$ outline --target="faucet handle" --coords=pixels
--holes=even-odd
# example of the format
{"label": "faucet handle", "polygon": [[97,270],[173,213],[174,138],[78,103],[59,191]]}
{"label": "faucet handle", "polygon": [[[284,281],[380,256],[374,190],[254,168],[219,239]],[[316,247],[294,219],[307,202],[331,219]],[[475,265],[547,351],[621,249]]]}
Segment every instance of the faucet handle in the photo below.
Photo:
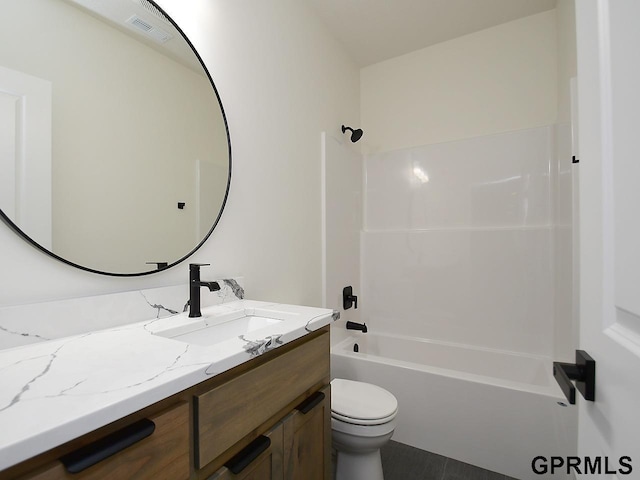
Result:
{"label": "faucet handle", "polygon": [[189,265],[189,278],[190,282],[199,281],[200,281],[200,267],[203,266],[207,266],[211,264],[191,263]]}
{"label": "faucet handle", "polygon": [[199,272],[201,266],[208,266],[211,264],[205,263],[190,263],[189,266],[190,272]]}

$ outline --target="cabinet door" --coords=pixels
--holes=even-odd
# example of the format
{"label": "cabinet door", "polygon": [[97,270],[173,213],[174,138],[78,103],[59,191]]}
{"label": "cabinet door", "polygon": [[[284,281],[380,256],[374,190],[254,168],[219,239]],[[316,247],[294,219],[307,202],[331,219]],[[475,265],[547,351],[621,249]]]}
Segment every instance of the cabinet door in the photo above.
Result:
{"label": "cabinet door", "polygon": [[331,413],[330,384],[304,402],[290,415],[284,420],[284,479],[289,480],[329,480],[331,476]]}
{"label": "cabinet door", "polygon": [[[270,440],[269,446],[246,465],[247,466],[235,475],[227,466],[223,467],[211,476],[208,480],[283,480],[283,452],[284,430],[282,423],[279,423],[268,432],[264,436]],[[235,459],[251,453],[252,448],[252,443],[234,458]]]}

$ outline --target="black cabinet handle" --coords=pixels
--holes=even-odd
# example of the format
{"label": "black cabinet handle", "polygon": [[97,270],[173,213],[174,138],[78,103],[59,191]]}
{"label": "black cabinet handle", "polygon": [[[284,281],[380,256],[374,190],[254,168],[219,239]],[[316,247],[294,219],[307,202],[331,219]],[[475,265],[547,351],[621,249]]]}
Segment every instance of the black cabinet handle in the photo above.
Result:
{"label": "black cabinet handle", "polygon": [[229,469],[233,474],[237,475],[262,453],[269,448],[271,441],[267,436],[262,435],[258,437],[226,463],[225,462],[225,467]]}
{"label": "black cabinet handle", "polygon": [[322,392],[317,392],[309,397],[296,407],[297,410],[306,415],[308,413],[316,406],[320,403],[325,399],[325,394]]}
{"label": "black cabinet handle", "polygon": [[66,469],[70,473],[78,473],[121,451],[147,437],[151,435],[155,430],[155,426],[154,422],[148,419],[143,419],[119,430],[60,458]]}
{"label": "black cabinet handle", "polygon": [[[576,363],[572,364],[559,362],[553,362],[553,374],[564,394],[570,404],[575,404],[575,393],[576,387],[586,400],[591,401],[595,401],[595,360],[583,350],[576,350]],[[572,380],[576,382],[574,387]]]}

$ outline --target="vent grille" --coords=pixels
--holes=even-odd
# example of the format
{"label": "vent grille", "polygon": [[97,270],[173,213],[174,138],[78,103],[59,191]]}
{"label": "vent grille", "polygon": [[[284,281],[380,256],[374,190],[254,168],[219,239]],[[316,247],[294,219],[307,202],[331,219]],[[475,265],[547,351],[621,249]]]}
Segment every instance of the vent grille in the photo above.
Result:
{"label": "vent grille", "polygon": [[126,22],[138,30],[146,36],[150,38],[159,43],[164,43],[170,40],[173,36],[167,32],[147,22],[136,15],[132,15]]}
{"label": "vent grille", "polygon": [[150,13],[170,25],[170,22],[166,16],[153,4],[147,0],[132,0],[137,4],[141,6]]}
{"label": "vent grille", "polygon": [[130,24],[146,33],[150,32],[153,28],[153,26],[140,19],[139,17],[135,16],[134,16],[129,19]]}

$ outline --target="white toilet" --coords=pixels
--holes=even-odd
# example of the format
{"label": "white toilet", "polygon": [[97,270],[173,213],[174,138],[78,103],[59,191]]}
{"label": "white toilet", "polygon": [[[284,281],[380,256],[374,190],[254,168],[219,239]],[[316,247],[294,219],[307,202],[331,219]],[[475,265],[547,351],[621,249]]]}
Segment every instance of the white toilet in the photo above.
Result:
{"label": "white toilet", "polygon": [[380,455],[380,448],[392,437],[396,424],[395,419],[398,408],[397,400],[393,394],[378,386],[367,383],[336,378],[331,383],[331,417],[333,446],[337,453],[336,480],[384,480]]}

